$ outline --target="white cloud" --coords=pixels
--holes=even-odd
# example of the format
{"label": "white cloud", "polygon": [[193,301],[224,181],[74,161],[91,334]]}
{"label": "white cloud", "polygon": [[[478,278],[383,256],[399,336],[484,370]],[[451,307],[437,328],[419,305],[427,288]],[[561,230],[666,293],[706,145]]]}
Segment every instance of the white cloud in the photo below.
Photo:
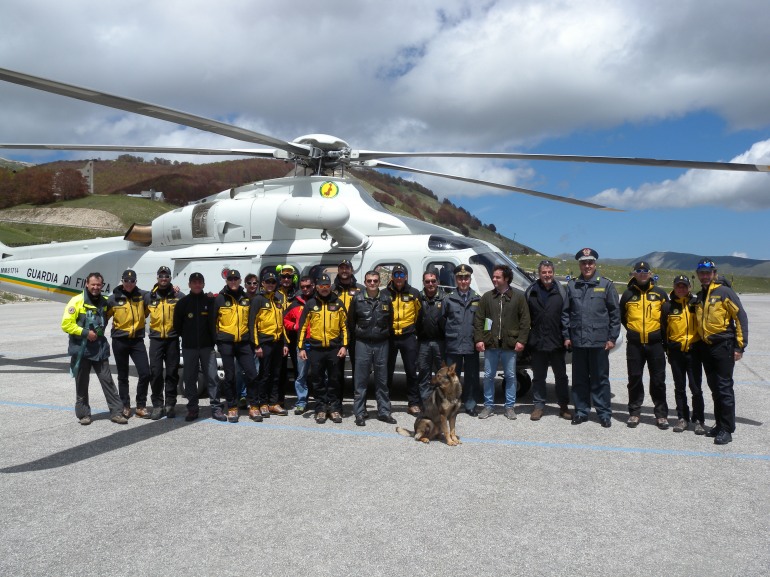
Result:
{"label": "white cloud", "polygon": [[[625,190],[607,189],[588,200],[617,208],[632,208],[637,209],[670,207],[675,208],[707,205],[727,208],[739,211],[770,209],[770,174],[766,172],[731,172],[700,170],[689,170],[676,180],[667,180],[657,183],[647,183],[637,188],[626,188]],[[731,162],[740,163],[770,165],[770,140],[765,140],[754,144],[748,151],[732,159]]]}
{"label": "white cloud", "polygon": [[743,258],[749,258],[747,253],[743,252],[739,252],[735,251],[737,252],[732,252],[730,256],[738,257]]}

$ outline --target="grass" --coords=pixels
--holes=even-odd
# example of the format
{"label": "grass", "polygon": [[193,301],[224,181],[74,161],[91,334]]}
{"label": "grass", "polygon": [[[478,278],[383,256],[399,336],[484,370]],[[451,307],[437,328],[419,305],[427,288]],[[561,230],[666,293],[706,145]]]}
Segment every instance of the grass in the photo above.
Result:
{"label": "grass", "polygon": [[144,199],[129,197],[122,195],[95,195],[78,199],[54,203],[37,207],[30,205],[20,205],[13,207],[14,209],[37,208],[87,208],[101,210],[116,215],[127,229],[132,223],[149,224],[154,218],[178,207],[170,204],[151,201]]}
{"label": "grass", "polygon": [[[736,293],[770,293],[770,278],[732,275],[726,275]],[[597,263],[597,270],[599,274],[621,284],[625,285],[630,279],[630,267],[602,264],[600,259]],[[672,290],[672,283],[675,276],[682,274],[694,279],[693,287],[697,289],[698,285],[694,271],[665,269],[653,270],[659,277],[658,285],[668,291]],[[555,271],[558,276],[579,275],[579,269],[576,261],[572,259],[564,260],[554,260]],[[530,255],[513,255],[512,259],[524,269],[530,272],[536,271],[538,263],[546,257]]]}

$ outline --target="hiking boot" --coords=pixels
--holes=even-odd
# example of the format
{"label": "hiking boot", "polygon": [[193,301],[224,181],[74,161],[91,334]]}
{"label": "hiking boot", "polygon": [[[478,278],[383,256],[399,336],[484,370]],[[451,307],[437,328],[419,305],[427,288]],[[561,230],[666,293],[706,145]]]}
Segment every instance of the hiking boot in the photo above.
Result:
{"label": "hiking boot", "polygon": [[541,419],[544,413],[544,412],[543,408],[537,407],[532,411],[532,412],[530,416],[530,420],[535,421],[537,421]]}
{"label": "hiking boot", "polygon": [[92,420],[90,415],[86,415],[86,416],[80,418],[79,421],[80,424],[86,426],[91,424]]}
{"label": "hiking boot", "polygon": [[165,414],[166,418],[171,419],[175,418],[176,416],[175,406],[166,406],[165,409]]}
{"label": "hiking boot", "polygon": [[228,422],[233,423],[237,423],[239,420],[238,406],[233,406],[228,408],[227,417]]}
{"label": "hiking boot", "polygon": [[274,404],[269,406],[269,412],[272,414],[280,416],[287,416],[289,412],[285,409],[279,404]]}
{"label": "hiking boot", "polygon": [[130,406],[126,405],[127,406],[124,406],[121,413],[123,417],[127,419],[131,418],[132,414]]}
{"label": "hiking boot", "polygon": [[719,445],[725,445],[731,442],[732,438],[731,433],[725,430],[720,430],[714,439],[714,444]]}
{"label": "hiking boot", "polygon": [[673,432],[680,433],[685,431],[688,430],[690,424],[687,420],[683,419],[679,419],[676,424],[673,428]]}
{"label": "hiking boot", "polygon": [[517,416],[514,407],[506,407],[504,411],[505,417],[510,420],[516,420]]}
{"label": "hiking boot", "polygon": [[333,423],[339,424],[343,422],[342,414],[336,411],[331,413],[330,417]]}
{"label": "hiking boot", "polygon": [[187,422],[191,422],[195,420],[199,417],[199,408],[197,407],[188,407],[187,414],[184,420]]}
{"label": "hiking boot", "polygon": [[627,421],[627,426],[630,428],[636,428],[638,425],[640,421],[640,417],[636,415],[630,415]]}
{"label": "hiking boot", "polygon": [[494,415],[493,407],[489,407],[485,406],[480,412],[478,416],[479,419],[486,419]]}
{"label": "hiking boot", "polygon": [[696,422],[694,427],[694,431],[695,435],[704,435],[706,434],[706,430],[702,422]]}
{"label": "hiking boot", "polygon": [[269,418],[270,416],[270,410],[268,405],[266,404],[262,404],[264,405],[260,405],[259,409],[263,418]]}
{"label": "hiking boot", "polygon": [[717,424],[713,426],[705,432],[705,436],[710,438],[714,438],[718,435],[721,430],[721,427]]}
{"label": "hiking boot", "polygon": [[667,418],[662,418],[662,417],[656,419],[656,423],[657,427],[661,430],[667,430],[670,426],[668,421]]}
{"label": "hiking boot", "polygon": [[151,414],[149,418],[152,420],[158,420],[162,418],[165,414],[165,409],[162,407],[154,407]]}
{"label": "hiking boot", "polygon": [[223,408],[217,406],[217,407],[213,408],[211,417],[215,420],[218,421],[223,422],[227,421],[227,417],[222,409]]}
{"label": "hiking boot", "polygon": [[119,424],[127,424],[129,420],[125,417],[123,413],[117,413],[113,415],[112,416],[110,420],[114,423]]}
{"label": "hiking boot", "polygon": [[572,414],[567,405],[560,405],[559,413],[559,417],[563,419],[570,420],[572,419]]}
{"label": "hiking boot", "polygon": [[325,412],[317,412],[315,416],[315,420],[317,424],[323,424],[327,421],[327,416]]}
{"label": "hiking boot", "polygon": [[306,405],[304,404],[297,404],[294,409],[294,414],[297,415],[302,415],[305,413],[306,409]]}
{"label": "hiking boot", "polygon": [[250,405],[248,414],[250,419],[256,422],[263,422],[263,417],[259,407],[254,405]]}
{"label": "hiking boot", "polygon": [[151,412],[145,407],[141,407],[137,406],[136,409],[135,413],[137,417],[145,419],[149,419],[151,415]]}

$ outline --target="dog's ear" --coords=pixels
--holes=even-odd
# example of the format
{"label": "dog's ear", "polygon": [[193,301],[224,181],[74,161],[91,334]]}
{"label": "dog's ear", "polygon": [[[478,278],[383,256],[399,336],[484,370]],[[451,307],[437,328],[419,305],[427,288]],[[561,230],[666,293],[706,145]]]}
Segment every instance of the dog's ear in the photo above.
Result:
{"label": "dog's ear", "polygon": [[[448,367],[448,372],[451,374],[455,374],[456,364],[457,363],[454,363]],[[446,366],[445,364],[444,366]]]}
{"label": "dog's ear", "polygon": [[446,362],[443,360],[442,359],[441,366],[440,368],[444,368],[447,367]]}

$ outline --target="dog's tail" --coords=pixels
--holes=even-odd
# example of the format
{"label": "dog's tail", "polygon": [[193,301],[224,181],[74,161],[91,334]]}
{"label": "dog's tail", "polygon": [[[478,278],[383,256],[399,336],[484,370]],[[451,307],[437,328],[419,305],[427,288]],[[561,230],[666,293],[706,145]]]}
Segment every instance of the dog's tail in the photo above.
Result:
{"label": "dog's tail", "polygon": [[414,437],[416,432],[410,431],[401,427],[396,427],[396,432],[401,435],[403,436],[410,437]]}

